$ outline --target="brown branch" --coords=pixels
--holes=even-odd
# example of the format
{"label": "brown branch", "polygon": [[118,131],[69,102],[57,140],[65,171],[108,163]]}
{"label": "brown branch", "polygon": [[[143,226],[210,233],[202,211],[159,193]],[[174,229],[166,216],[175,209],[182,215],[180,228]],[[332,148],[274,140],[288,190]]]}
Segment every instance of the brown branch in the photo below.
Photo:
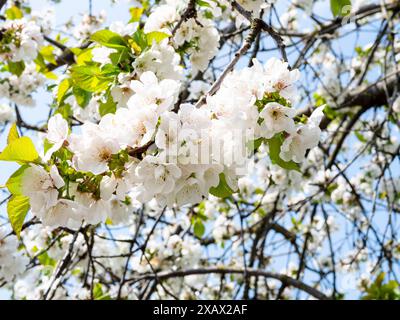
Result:
{"label": "brown branch", "polygon": [[132,157],[139,159],[139,160],[142,159],[142,155],[154,144],[154,141],[152,140],[142,146],[134,148],[130,147],[128,147],[128,154]]}
{"label": "brown branch", "polygon": [[[322,25],[319,29],[307,34],[304,34],[302,37],[307,41],[300,54],[293,66],[293,68],[298,68],[303,61],[308,51],[312,48],[316,41],[320,38],[326,37],[334,33],[338,29],[346,25],[346,20],[353,22],[357,22],[369,16],[376,14],[382,10],[382,4],[372,4],[361,7],[358,11],[353,14],[351,19],[349,20],[348,16],[338,17],[326,25]],[[395,10],[400,8],[400,3],[394,3],[392,4],[384,4],[383,6],[388,10]],[[301,34],[297,35],[301,37]]]}
{"label": "brown branch", "polygon": [[[64,65],[70,65],[74,63],[75,63],[75,58],[74,54],[70,49],[66,47],[62,54],[56,57],[56,64],[54,64],[50,63],[46,66],[48,71],[52,71]],[[86,49],[90,44],[90,42],[87,42],[80,47],[80,49]]]}
{"label": "brown branch", "polygon": [[336,146],[330,157],[329,161],[327,165],[327,169],[330,169],[335,162],[336,158],[338,155],[343,145],[343,144],[351,130],[358,121],[362,115],[367,110],[366,108],[362,108],[358,110],[358,111],[351,119],[347,124],[343,133],[339,140],[336,144]]}
{"label": "brown branch", "polygon": [[310,34],[310,37],[313,37],[317,35],[322,36],[320,35],[331,34],[338,28],[344,25],[347,20],[351,21],[351,22],[355,22],[364,18],[380,12],[382,11],[382,6],[387,10],[395,10],[400,8],[400,2],[388,4],[375,4],[367,5],[362,7],[356,12],[354,14],[350,20],[348,16],[338,17],[330,23],[324,26],[319,30],[314,33]]}
{"label": "brown branch", "polygon": [[70,264],[71,260],[72,262],[74,245],[77,239],[80,229],[78,229],[74,234],[72,240],[70,241],[68,249],[64,256],[62,260],[60,260],[55,268],[53,273],[49,282],[50,283],[43,297],[44,300],[51,299],[52,299],[53,296],[58,286],[56,283],[57,279],[59,279],[66,270]]}
{"label": "brown branch", "polygon": [[[391,95],[395,90],[396,86],[400,84],[400,73],[393,73],[387,77],[382,79],[371,85],[366,88],[362,88],[356,89],[351,93],[350,93],[340,100],[344,101],[338,104],[338,106],[333,109],[338,110],[354,106],[360,106],[363,113],[364,112],[374,107],[379,107],[387,104],[387,94]],[[297,112],[297,116],[301,117],[303,115],[309,116],[312,112],[314,110],[314,106],[309,106],[301,109]],[[326,117],[324,117],[320,124],[321,129],[325,129],[329,124],[332,121]]]}
{"label": "brown branch", "polygon": [[68,49],[65,45],[45,35],[44,34],[44,39],[51,44],[52,44],[60,49],[64,51]]}
{"label": "brown branch", "polygon": [[16,119],[16,123],[18,128],[23,128],[39,132],[46,132],[45,128],[32,125],[28,124],[22,119],[21,114],[17,105],[15,105]]}
{"label": "brown branch", "polygon": [[195,9],[196,1],[194,0],[189,0],[189,2],[186,9],[183,13],[181,17],[181,18],[173,29],[172,31],[172,35],[176,35],[175,34],[179,29],[183,22],[184,22],[190,19],[191,18],[195,18],[197,14],[196,7]]}
{"label": "brown branch", "polygon": [[0,12],[1,10],[4,6],[6,4],[7,0],[0,0]]}
{"label": "brown branch", "polygon": [[254,19],[252,22],[251,32],[249,34],[246,38],[241,48],[235,53],[234,57],[211,87],[206,94],[202,96],[196,104],[196,107],[200,107],[206,100],[207,96],[210,96],[216,93],[219,89],[222,83],[225,78],[233,69],[241,57],[245,55],[248,51],[255,40],[257,35],[260,33],[262,20],[258,19]]}
{"label": "brown branch", "polygon": [[[271,26],[264,21],[260,20],[261,29],[269,34],[276,44],[281,54],[283,60],[286,62],[288,61],[287,55],[285,50],[285,46],[282,38],[279,33],[274,30]],[[230,2],[233,8],[237,11],[247,20],[252,24],[256,19],[252,17],[252,13],[243,8],[240,4],[234,0]]]}
{"label": "brown branch", "polygon": [[[322,300],[330,300],[325,294],[301,281],[295,279],[286,275],[282,274],[274,273],[258,269],[250,268],[252,269],[247,269],[247,274],[251,276],[258,276],[262,277],[275,279],[285,284],[296,288],[307,293],[316,298]],[[179,271],[167,272],[161,272],[157,273],[157,279],[160,281],[178,277],[185,277],[190,275],[213,274],[238,274],[243,275],[244,270],[239,268],[228,268],[211,267],[205,268],[183,270]],[[155,279],[155,274],[149,274],[134,278],[129,280],[129,282],[138,282],[138,281]]]}

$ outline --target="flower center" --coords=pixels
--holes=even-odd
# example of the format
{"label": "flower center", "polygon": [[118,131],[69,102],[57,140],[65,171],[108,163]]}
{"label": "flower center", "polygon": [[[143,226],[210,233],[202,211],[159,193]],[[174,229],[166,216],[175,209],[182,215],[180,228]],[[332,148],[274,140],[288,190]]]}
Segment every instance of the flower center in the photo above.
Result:
{"label": "flower center", "polygon": [[278,119],[280,116],[281,115],[279,111],[277,110],[272,110],[271,115],[273,119],[278,120]]}
{"label": "flower center", "polygon": [[280,91],[286,88],[287,87],[285,83],[281,81],[277,82],[274,86],[274,88],[278,91]]}
{"label": "flower center", "polygon": [[102,149],[99,154],[99,158],[103,161],[109,161],[111,158],[112,152],[111,154],[110,150],[106,149]]}

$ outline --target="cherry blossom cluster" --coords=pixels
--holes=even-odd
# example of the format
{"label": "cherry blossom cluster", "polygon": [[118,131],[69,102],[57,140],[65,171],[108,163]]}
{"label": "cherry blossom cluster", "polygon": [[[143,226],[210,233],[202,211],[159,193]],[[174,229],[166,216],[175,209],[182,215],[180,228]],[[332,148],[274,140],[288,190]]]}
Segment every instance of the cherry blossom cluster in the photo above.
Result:
{"label": "cherry blossom cluster", "polygon": [[75,28],[73,34],[76,38],[82,42],[88,39],[92,33],[99,29],[105,21],[106,19],[106,13],[103,9],[98,15],[83,14],[82,18]]}
{"label": "cherry blossom cluster", "polygon": [[[309,118],[296,119],[296,109],[292,106],[299,100],[295,84],[300,78],[300,71],[289,69],[288,63],[273,57],[263,65],[255,58],[250,67],[232,71],[219,81],[218,88],[212,94],[206,93],[209,84],[193,81],[189,90],[192,97],[199,100],[198,104],[180,103],[179,97],[187,79],[191,79],[199,72],[205,72],[210,61],[218,52],[220,38],[213,17],[222,18],[224,14],[233,14],[225,6],[208,1],[190,10],[190,4],[179,1],[167,1],[150,10],[143,25],[139,23],[141,18],[133,17],[129,23],[113,22],[108,29],[97,31],[105,20],[104,12],[98,16],[84,16],[77,37],[91,41],[90,45],[72,49],[76,60],[54,90],[57,110],[47,123],[47,132],[43,137],[43,152],[40,159],[23,167],[21,194],[29,199],[30,210],[44,225],[77,228],[84,222],[95,225],[108,219],[123,222],[133,206],[155,200],[159,205],[171,207],[197,204],[212,194],[225,199],[238,190],[238,179],[247,173],[246,168],[253,152],[264,144],[271,159],[276,165],[288,170],[299,170],[307,151],[318,145],[321,133],[319,126],[323,113],[323,107],[316,109]],[[37,72],[43,65],[36,61],[24,64],[20,74],[13,74],[0,82],[0,91],[5,98],[22,105],[33,105],[32,93],[45,82],[45,71]],[[24,19],[11,20],[10,25],[28,25],[37,33],[26,46],[36,47],[29,50],[33,57],[54,61],[54,49],[42,51],[43,37],[49,28],[51,12],[32,14],[29,20]],[[257,13],[264,7],[261,2],[243,3],[244,9]],[[3,106],[4,121],[13,119],[12,111]],[[15,30],[9,34],[16,39],[21,35]],[[30,29],[21,27],[21,31],[31,34]],[[184,68],[181,61],[186,61],[188,67]],[[134,8],[140,16],[143,10]]]}
{"label": "cherry blossom cluster", "polygon": [[[5,12],[7,17],[11,14],[10,18],[0,22],[0,58],[5,67],[0,70],[0,99],[6,99],[18,105],[27,106],[34,106],[33,93],[45,83],[46,77],[53,78],[50,73],[46,74],[46,62],[41,53],[42,49],[46,49],[48,53],[43,52],[47,59],[54,61],[51,57],[58,52],[58,49],[45,45],[44,37],[49,34],[53,25],[54,14],[53,10],[49,9],[41,11],[31,11],[29,15],[23,17],[23,10],[19,8],[14,4],[11,4],[9,9]],[[8,121],[13,120],[10,117]]]}
{"label": "cherry blossom cluster", "polygon": [[13,20],[0,22],[1,37],[0,44],[0,57],[2,60],[15,62],[24,61],[31,61],[35,59],[40,47],[44,41],[42,32],[39,26],[33,21],[28,21],[25,19],[21,19],[17,20]]}
{"label": "cherry blossom cluster", "polygon": [[8,105],[4,104],[1,104],[0,107],[0,124],[3,124],[7,122],[11,122],[15,121],[15,113],[13,109]]}
{"label": "cherry blossom cluster", "polygon": [[[174,47],[179,51],[185,50],[185,53],[189,55],[192,68],[192,73],[195,74],[199,71],[204,71],[208,66],[209,62],[218,52],[220,36],[211,17],[221,17],[221,9],[216,2],[210,1],[206,1],[206,10],[202,10],[201,6],[196,15],[182,22],[174,35]],[[181,1],[166,1],[166,3],[157,7],[151,14],[146,22],[144,29],[146,33],[157,31],[161,31],[166,33],[172,35],[172,30],[169,26],[173,26],[175,22],[179,21],[182,17],[180,13],[183,13],[186,6],[185,2]]]}
{"label": "cherry blossom cluster", "polygon": [[[179,206],[198,203],[208,196],[210,190],[224,183],[229,190],[237,191],[238,163],[224,160],[238,152],[244,135],[251,131],[253,140],[274,138],[278,133],[284,135],[280,156],[283,160],[300,163],[304,158],[306,151],[316,146],[320,137],[319,123],[322,117],[322,107],[315,110],[306,123],[295,123],[295,110],[290,107],[296,96],[295,83],[300,76],[297,70],[289,71],[286,63],[274,58],[263,66],[255,59],[253,67],[235,71],[228,75],[215,95],[208,97],[205,105],[198,108],[190,104],[183,104],[174,112],[180,88],[179,81],[171,79],[159,80],[153,71],[143,72],[139,79],[129,81],[130,96],[115,112],[104,115],[97,124],[90,121],[84,122],[79,128],[79,132],[71,132],[67,121],[58,113],[49,120],[45,141],[49,146],[43,157],[51,165],[48,170],[40,165],[32,165],[24,171],[23,194],[29,197],[32,213],[40,218],[45,225],[79,226],[82,219],[91,224],[103,223],[109,216],[109,212],[119,212],[113,216],[124,216],[132,200],[144,203],[155,198],[160,205]],[[222,149],[213,154],[206,144],[211,142]],[[233,132],[235,128],[242,135],[236,140]],[[136,155],[135,151],[147,145],[142,154]],[[223,154],[223,159],[217,156]]]}
{"label": "cherry blossom cluster", "polygon": [[22,274],[29,261],[28,257],[24,256],[22,252],[17,250],[19,245],[16,236],[8,236],[4,227],[0,227],[0,281],[5,281],[7,282],[13,280],[13,278]]}
{"label": "cherry blossom cluster", "polygon": [[19,105],[26,106],[35,106],[35,101],[32,94],[45,83],[46,77],[42,74],[37,72],[36,66],[33,62],[25,65],[23,72],[19,76],[14,74],[13,74],[0,80],[0,96],[13,102]]}

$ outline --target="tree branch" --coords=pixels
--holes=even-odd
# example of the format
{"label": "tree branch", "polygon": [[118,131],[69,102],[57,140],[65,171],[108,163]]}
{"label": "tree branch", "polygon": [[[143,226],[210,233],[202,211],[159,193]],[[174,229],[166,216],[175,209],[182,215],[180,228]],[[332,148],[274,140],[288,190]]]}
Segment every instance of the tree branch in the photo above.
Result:
{"label": "tree branch", "polygon": [[[285,284],[296,288],[307,293],[316,298],[322,300],[330,300],[327,296],[318,290],[300,281],[283,274],[279,274],[251,268],[252,269],[247,269],[247,274],[251,276],[258,276],[275,279]],[[230,268],[208,267],[210,268],[192,269],[169,272],[161,272],[157,273],[157,278],[159,281],[177,277],[185,277],[190,275],[213,274],[238,274],[243,275],[244,270],[239,268]],[[144,280],[155,279],[155,274],[147,274],[149,275],[140,276],[137,278],[130,279],[129,282],[135,282]]]}
{"label": "tree branch", "polygon": [[[276,44],[281,54],[283,60],[286,62],[288,61],[287,55],[285,50],[285,46],[282,37],[268,24],[264,21],[260,19],[257,20],[260,20],[261,29],[269,34]],[[243,8],[240,4],[233,0],[231,3],[232,7],[237,11],[246,19],[252,24],[257,19],[252,17],[252,13]]]}
{"label": "tree branch", "polygon": [[[364,112],[374,107],[379,107],[383,105],[387,104],[387,94],[392,95],[396,87],[396,86],[400,84],[400,73],[392,73],[392,74],[384,78],[365,88],[356,89],[351,93],[340,99],[344,102],[337,104],[339,105],[333,109],[338,110],[354,106],[360,106],[363,113]],[[301,109],[297,112],[297,116],[301,117],[303,115],[310,116],[315,107],[313,106],[308,106],[305,108]],[[326,117],[324,117],[320,124],[321,129],[325,129],[329,124],[332,121]]]}
{"label": "tree branch", "polygon": [[0,12],[1,10],[5,5],[7,1],[8,0],[0,0]]}
{"label": "tree branch", "polygon": [[251,31],[245,40],[241,48],[235,53],[234,57],[231,61],[223,71],[219,77],[205,95],[202,96],[196,104],[196,107],[200,107],[206,100],[207,96],[210,96],[216,93],[219,89],[222,83],[225,78],[233,69],[241,57],[245,55],[248,51],[255,40],[257,35],[260,33],[262,20],[258,19],[253,19],[252,24]]}

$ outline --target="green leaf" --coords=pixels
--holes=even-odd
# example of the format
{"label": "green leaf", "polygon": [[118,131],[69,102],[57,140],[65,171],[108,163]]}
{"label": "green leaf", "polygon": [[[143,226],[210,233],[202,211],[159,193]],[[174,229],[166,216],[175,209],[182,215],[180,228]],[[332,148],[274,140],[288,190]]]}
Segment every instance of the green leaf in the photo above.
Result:
{"label": "green leaf", "polygon": [[118,34],[109,30],[104,29],[106,30],[100,30],[94,33],[90,38],[91,40],[109,48],[122,49],[127,47],[127,45],[124,39]]}
{"label": "green leaf", "polygon": [[340,114],[329,106],[330,105],[326,105],[323,111],[326,116],[331,120],[333,120],[339,116]]}
{"label": "green leaf", "polygon": [[94,300],[109,300],[111,299],[109,295],[104,293],[104,292],[102,288],[102,284],[98,283],[96,283],[93,289],[93,294]]}
{"label": "green leaf", "polygon": [[53,144],[46,138],[43,143],[44,154],[48,153],[46,152],[55,144]]}
{"label": "green leaf", "polygon": [[58,79],[57,75],[53,72],[49,71],[45,72],[42,74],[47,78],[51,80],[56,80]]}
{"label": "green leaf", "polygon": [[129,9],[131,15],[131,19],[130,22],[138,22],[143,14],[144,8],[133,7]]}
{"label": "green leaf", "polygon": [[272,138],[267,140],[267,141],[269,145],[269,155],[272,162],[272,163],[277,165],[285,169],[289,170],[293,170],[300,171],[300,169],[299,164],[293,161],[288,161],[290,162],[285,161],[280,158],[280,152],[283,141],[281,134],[277,134]]}
{"label": "green leaf", "polygon": [[345,6],[351,6],[351,0],[330,0],[331,10],[333,15],[336,16],[344,16],[344,15],[349,13],[347,9],[345,13],[344,10]]}
{"label": "green leaf", "polygon": [[55,48],[53,46],[49,45],[50,46],[45,46],[41,48],[40,53],[44,59],[54,65],[57,65],[57,62],[55,58],[54,51]]}
{"label": "green leaf", "polygon": [[208,2],[200,0],[196,0],[196,2],[199,6],[203,7],[207,7],[211,8],[211,6]]}
{"label": "green leaf", "polygon": [[17,6],[13,5],[13,6],[6,10],[5,13],[7,19],[10,20],[14,20],[23,18],[23,14],[22,12]]}
{"label": "green leaf", "polygon": [[116,112],[116,108],[117,106],[112,97],[111,94],[109,94],[106,102],[104,103],[100,102],[99,107],[99,112],[101,117],[102,117],[107,114],[110,113],[114,114]]}
{"label": "green leaf", "polygon": [[7,207],[8,216],[12,227],[18,238],[20,237],[20,233],[26,216],[30,208],[29,199],[28,197],[21,195],[13,195],[8,202]]}
{"label": "green leaf", "polygon": [[105,68],[103,69],[96,65],[84,65],[82,66],[75,66],[71,68],[71,76],[73,80],[75,85],[86,91],[91,92],[98,92],[105,91],[109,86],[114,79],[117,73],[116,69]]}
{"label": "green leaf", "polygon": [[35,60],[34,61],[39,68],[39,72],[47,72],[47,65],[45,60],[41,53],[39,52]]}
{"label": "green leaf", "polygon": [[6,186],[11,194],[16,195],[23,195],[22,192],[22,181],[24,174],[25,170],[30,167],[27,165],[23,165],[16,171],[12,174],[6,183]]}
{"label": "green leaf", "polygon": [[20,138],[17,127],[16,123],[14,123],[11,127],[8,134],[7,140],[7,144],[9,144],[14,141]]}
{"label": "green leaf", "polygon": [[362,143],[366,143],[368,142],[366,138],[358,131],[353,132],[355,133],[355,135],[359,141],[364,142]]}
{"label": "green leaf", "polygon": [[72,116],[72,109],[70,104],[62,104],[61,106],[56,109],[55,114],[61,114],[65,120]]}
{"label": "green leaf", "polygon": [[31,139],[27,137],[22,137],[13,141],[9,144],[6,147],[0,155],[0,160],[4,161],[23,162],[21,163],[29,162],[33,162],[39,158],[39,156]]}
{"label": "green leaf", "polygon": [[258,138],[258,139],[250,141],[246,144],[247,149],[252,153],[256,151],[257,151],[264,141],[264,138]]}
{"label": "green leaf", "polygon": [[79,52],[75,51],[74,53],[76,56],[76,63],[79,65],[83,65],[91,61],[93,57],[92,50],[94,48],[88,48],[83,50],[79,49],[75,49],[78,50],[79,50]]}
{"label": "green leaf", "polygon": [[147,39],[147,43],[150,47],[153,43],[154,40],[156,43],[160,43],[163,39],[167,38],[170,36],[168,34],[161,32],[155,31],[146,34]]}
{"label": "green leaf", "polygon": [[204,235],[205,231],[205,227],[201,219],[196,219],[195,223],[194,224],[194,234],[199,238],[200,238]]}
{"label": "green leaf", "polygon": [[123,61],[124,61],[130,58],[129,52],[127,48],[124,48],[124,49],[110,54],[109,57],[111,61],[114,65],[117,65]]}
{"label": "green leaf", "polygon": [[78,87],[74,87],[72,91],[78,104],[81,108],[85,108],[88,104],[92,96],[93,95],[89,92]]}
{"label": "green leaf", "polygon": [[362,281],[362,286],[366,294],[360,298],[364,300],[400,300],[400,284],[394,280],[390,280],[385,284],[384,281],[386,276],[385,272],[380,272],[375,280],[372,284],[364,283]]}
{"label": "green leaf", "polygon": [[140,52],[145,50],[148,46],[148,41],[145,33],[140,29],[139,29],[134,33],[133,38],[134,39],[130,41],[130,44],[133,49],[134,49],[135,53],[139,54]]}
{"label": "green leaf", "polygon": [[37,257],[40,264],[44,266],[48,266],[53,267],[56,265],[56,260],[52,258],[48,255],[48,252],[44,252]]}
{"label": "green leaf", "polygon": [[219,176],[220,179],[219,184],[217,187],[214,187],[210,188],[209,192],[213,195],[220,198],[226,198],[232,195],[235,191],[230,188],[226,181],[226,179],[224,173],[221,173]]}
{"label": "green leaf", "polygon": [[25,69],[25,64],[23,61],[15,62],[10,62],[12,61],[8,62],[8,68],[9,72],[18,76],[20,76],[23,72]]}
{"label": "green leaf", "polygon": [[70,88],[71,87],[71,83],[70,79],[63,79],[59,85],[57,95],[57,103],[60,104],[64,99],[67,92]]}

